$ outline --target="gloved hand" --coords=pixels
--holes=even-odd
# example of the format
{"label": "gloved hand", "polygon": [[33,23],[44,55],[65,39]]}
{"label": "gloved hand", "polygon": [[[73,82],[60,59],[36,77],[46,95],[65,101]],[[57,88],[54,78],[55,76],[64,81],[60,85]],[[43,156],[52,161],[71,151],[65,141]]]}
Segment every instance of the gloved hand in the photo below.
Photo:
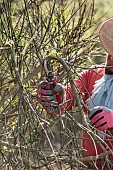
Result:
{"label": "gloved hand", "polygon": [[92,126],[94,126],[98,129],[102,131],[107,129],[109,128],[113,128],[113,110],[103,106],[97,106],[93,108],[89,114],[90,115],[88,115],[91,122]]}
{"label": "gloved hand", "polygon": [[55,111],[56,111],[58,115],[59,112],[58,111],[58,105],[65,101],[65,90],[63,85],[59,83],[53,82],[54,83],[49,83],[49,82],[45,80],[46,81],[42,81],[39,86],[39,94],[40,102],[45,109],[48,113],[51,113]]}

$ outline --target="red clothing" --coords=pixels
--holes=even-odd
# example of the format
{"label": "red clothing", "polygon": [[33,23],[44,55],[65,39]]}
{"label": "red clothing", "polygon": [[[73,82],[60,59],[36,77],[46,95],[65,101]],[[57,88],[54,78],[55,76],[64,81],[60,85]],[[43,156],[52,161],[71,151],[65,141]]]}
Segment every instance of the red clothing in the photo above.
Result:
{"label": "red clothing", "polygon": [[[79,80],[75,80],[75,83],[78,88],[79,88],[81,93],[83,93],[83,98],[85,102],[89,97],[90,96],[92,95],[92,91],[94,87],[95,81],[99,80],[104,74],[104,68],[96,68],[98,69],[94,69],[85,71],[80,75]],[[88,133],[84,131],[83,134],[83,138],[87,138],[87,140],[84,139],[83,142],[83,148],[87,149],[86,150],[86,155],[89,156],[95,156],[97,151],[97,154],[99,154],[103,152],[102,150],[96,142],[96,148],[95,146],[95,142],[92,140],[88,140],[89,137],[91,139]],[[73,94],[70,85],[66,91],[67,94],[67,98],[68,100],[72,98],[73,96]],[[113,142],[105,141],[108,145],[109,147],[113,149]],[[71,109],[74,104],[74,102],[70,104],[68,110],[72,110]],[[110,128],[109,133],[113,134],[113,129],[111,129]],[[109,150],[106,145],[103,145],[106,150]],[[113,156],[110,155],[110,157],[113,161]]]}

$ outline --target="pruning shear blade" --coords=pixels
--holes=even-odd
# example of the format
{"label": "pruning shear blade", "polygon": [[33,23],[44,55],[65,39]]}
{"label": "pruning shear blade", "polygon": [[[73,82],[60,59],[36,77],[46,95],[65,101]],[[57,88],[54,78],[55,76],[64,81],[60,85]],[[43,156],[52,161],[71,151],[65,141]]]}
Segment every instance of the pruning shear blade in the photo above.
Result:
{"label": "pruning shear blade", "polygon": [[54,77],[52,73],[50,65],[46,59],[44,61],[44,67],[46,74],[48,82],[52,83],[54,80],[53,81]]}

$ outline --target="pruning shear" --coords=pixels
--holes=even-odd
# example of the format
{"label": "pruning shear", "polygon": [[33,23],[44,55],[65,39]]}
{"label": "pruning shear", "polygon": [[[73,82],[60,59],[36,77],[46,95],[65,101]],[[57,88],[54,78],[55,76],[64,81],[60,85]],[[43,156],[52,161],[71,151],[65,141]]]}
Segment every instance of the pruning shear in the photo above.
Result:
{"label": "pruning shear", "polygon": [[[49,61],[45,59],[44,62],[44,67],[46,74],[46,83],[48,83],[48,89],[53,89],[57,84],[56,78],[53,73],[51,69],[51,67]],[[57,93],[56,96],[58,104],[61,104],[62,103],[62,99],[60,93]]]}

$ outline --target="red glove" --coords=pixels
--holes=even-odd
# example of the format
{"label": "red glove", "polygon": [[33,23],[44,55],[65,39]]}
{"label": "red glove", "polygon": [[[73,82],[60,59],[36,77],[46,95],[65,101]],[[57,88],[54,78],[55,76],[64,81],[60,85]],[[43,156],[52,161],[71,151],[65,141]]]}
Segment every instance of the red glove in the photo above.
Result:
{"label": "red glove", "polygon": [[109,128],[113,128],[113,110],[103,106],[97,106],[93,108],[89,114],[89,118],[91,122],[92,126],[94,126],[100,130],[102,131],[107,129]]}
{"label": "red glove", "polygon": [[42,81],[39,86],[39,94],[40,102],[45,109],[48,113],[53,113],[54,111],[58,113],[59,113],[58,110],[58,105],[62,103],[64,101],[65,97],[65,91],[64,86],[59,83],[53,82],[54,83],[49,83],[49,82],[45,80],[46,81]]}

